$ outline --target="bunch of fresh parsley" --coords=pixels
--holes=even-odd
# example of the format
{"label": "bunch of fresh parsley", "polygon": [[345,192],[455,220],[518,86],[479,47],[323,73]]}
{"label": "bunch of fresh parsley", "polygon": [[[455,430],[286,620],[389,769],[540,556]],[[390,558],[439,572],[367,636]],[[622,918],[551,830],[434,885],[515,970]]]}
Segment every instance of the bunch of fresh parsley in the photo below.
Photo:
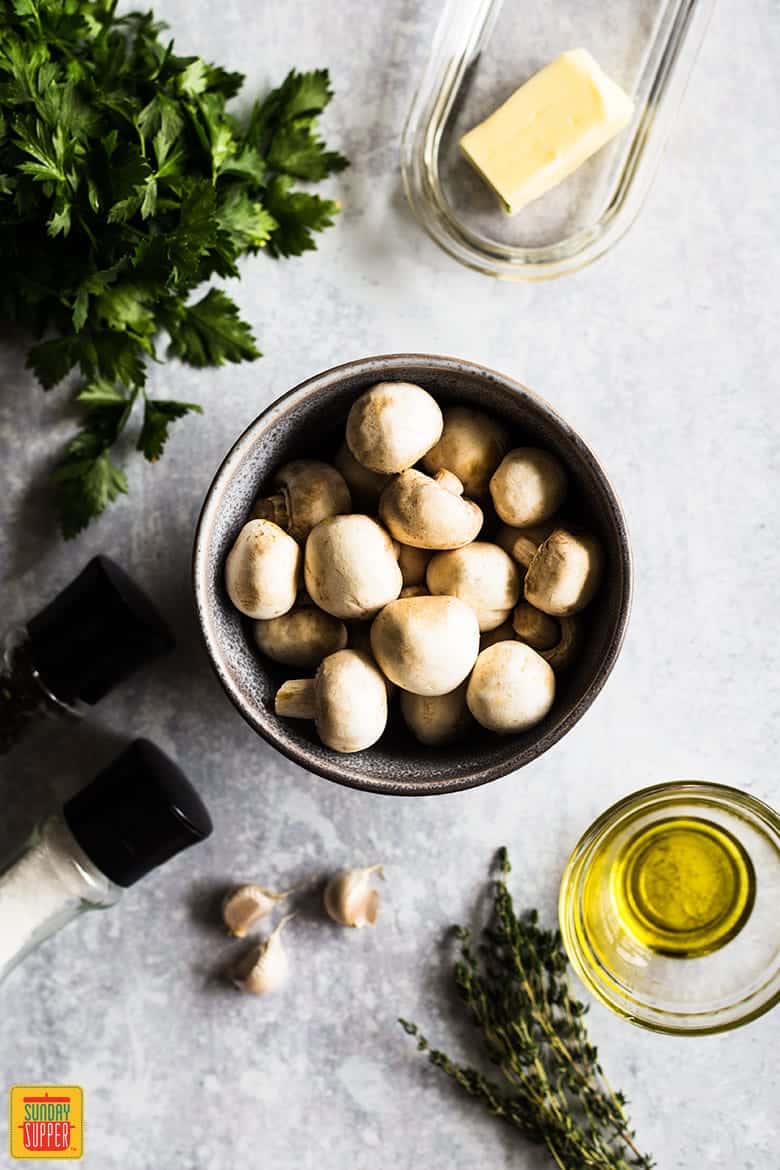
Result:
{"label": "bunch of fresh parsley", "polygon": [[294,188],[294,180],[318,181],[348,165],[340,154],[327,150],[316,132],[316,119],[332,97],[328,72],[292,73],[241,121],[226,111],[226,102],[239,91],[244,78],[196,57],[178,57],[152,13],[116,16],[116,0],[0,0],[0,316],[46,337],[30,348],[28,363],[47,390],[78,368],[84,380],[77,394],[86,416],[53,476],[61,526],[67,538],[76,534],[128,487],[125,476],[110,455],[137,402],[143,401],[143,419],[136,447],[152,462],[162,455],[171,423],[200,406],[146,397],[146,360],[157,358],[161,336],[168,338],[167,353],[197,368],[259,357],[252,332],[229,297],[217,287],[192,295],[210,276],[237,277],[237,259],[265,247],[274,257],[297,255],[315,247],[313,233],[332,225],[338,204]]}

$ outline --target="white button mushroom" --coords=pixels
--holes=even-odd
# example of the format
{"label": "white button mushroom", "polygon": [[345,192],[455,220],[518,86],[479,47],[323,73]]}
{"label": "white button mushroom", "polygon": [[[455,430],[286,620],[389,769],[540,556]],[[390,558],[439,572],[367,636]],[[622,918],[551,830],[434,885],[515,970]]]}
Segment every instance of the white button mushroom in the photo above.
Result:
{"label": "white button mushroom", "polygon": [[512,620],[480,637],[480,651],[503,640],[517,640],[531,646],[545,659],[557,674],[567,670],[577,658],[582,642],[582,629],[579,617],[551,617],[526,602],[521,602],[515,609]]}
{"label": "white button mushroom", "polygon": [[398,561],[402,574],[404,587],[420,585],[425,582],[427,566],[433,554],[431,550],[400,544]]}
{"label": "white button mushroom", "polygon": [[304,569],[306,587],[315,604],[334,616],[344,619],[371,617],[389,602],[398,597],[403,584],[402,577],[391,538],[379,524],[367,516],[354,514],[327,518],[313,529],[306,542]]}
{"label": "white button mushroom", "polygon": [[472,719],[466,703],[466,691],[467,683],[463,682],[458,688],[448,694],[437,696],[422,696],[407,692],[401,692],[400,705],[404,719],[411,732],[419,741],[427,746],[437,746],[454,742],[465,734],[471,724]]}
{"label": "white button mushroom", "polygon": [[334,463],[347,484],[355,507],[367,511],[374,511],[382,491],[389,481],[389,476],[373,472],[356,460],[345,441],[343,442],[334,459]]}
{"label": "white button mushroom", "polygon": [[467,703],[472,714],[479,723],[489,730],[502,734],[513,734],[527,731],[541,721],[550,710],[555,696],[555,675],[548,663],[532,648],[518,641],[502,641],[480,652],[467,686]]}
{"label": "white button mushroom", "polygon": [[552,453],[536,448],[524,447],[512,450],[503,459],[490,481],[490,491],[495,509],[500,519],[507,524],[522,527],[539,524],[549,519],[558,511],[565,497],[567,488],[567,475],[562,463]]}
{"label": "white button mushroom", "polygon": [[488,631],[501,625],[508,617],[520,594],[520,577],[516,566],[509,555],[496,545],[486,542],[477,541],[459,549],[438,553],[431,559],[427,572],[427,583],[431,594],[457,597],[471,607],[477,615],[480,631]]}
{"label": "white button mushroom", "polygon": [[523,528],[509,525],[502,525],[498,530],[495,537],[495,542],[511,556],[514,561],[526,569],[530,563],[538,548],[554,529],[554,522],[547,522]]}
{"label": "white button mushroom", "polygon": [[300,549],[296,542],[276,524],[266,520],[252,520],[243,527],[227,558],[225,569],[225,581],[228,594],[235,607],[248,617],[265,620],[280,616],[291,609],[296,599],[301,556]]}
{"label": "white button mushroom", "polygon": [[590,602],[600,584],[603,568],[603,557],[600,546],[595,539],[585,534],[576,534],[568,529],[556,528],[538,549],[527,571],[524,584],[525,597],[528,602],[545,613],[558,617],[578,613]]}
{"label": "white button mushroom", "polygon": [[479,646],[479,630],[476,617],[472,609],[456,598],[427,596],[402,599],[392,602],[383,609],[372,625],[371,640],[374,655],[381,670],[389,679],[404,690],[426,696],[447,694],[455,689],[468,675],[476,659]]}
{"label": "white button mushroom", "polygon": [[547,651],[554,647],[560,640],[560,626],[558,621],[526,602],[522,602],[515,608],[512,619],[512,626],[517,639],[538,651]]}
{"label": "white button mushroom", "polygon": [[379,504],[380,517],[393,536],[403,544],[435,550],[458,548],[473,541],[482,527],[483,517],[481,509],[452,488],[460,483],[447,472],[439,472],[434,479],[416,470],[407,470],[393,479],[382,494]]}
{"label": "white button mushroom", "polygon": [[385,474],[400,472],[414,465],[440,438],[443,426],[442,413],[434,398],[419,385],[402,382],[385,382],[377,384],[359,397],[350,409],[346,429],[346,438],[350,451],[357,460],[372,471]]}
{"label": "white button mushroom", "polygon": [[557,674],[569,668],[578,655],[582,639],[581,621],[579,617],[551,617],[526,602],[521,602],[514,611],[512,625],[515,637],[538,651]]}
{"label": "white button mushroom", "polygon": [[266,656],[279,663],[297,668],[315,669],[325,657],[347,646],[347,630],[343,622],[314,606],[294,608],[280,617],[254,623],[253,635],[257,646]]}
{"label": "white button mushroom", "polygon": [[450,470],[461,481],[466,496],[479,499],[487,495],[490,480],[510,446],[508,431],[502,424],[483,412],[462,406],[454,406],[443,409],[444,426],[441,437],[422,459],[424,469],[432,475],[442,469]]}
{"label": "white button mushroom", "polygon": [[335,467],[318,460],[297,460],[284,465],[275,475],[272,485],[277,491],[270,496],[258,499],[253,510],[253,518],[272,520],[298,541],[303,543],[313,527],[328,516],[352,512],[350,491],[342,475]]}
{"label": "white button mushroom", "polygon": [[291,680],[284,683],[276,694],[275,711],[279,717],[314,720],[319,737],[326,746],[338,752],[351,753],[363,750],[373,745],[383,733],[387,720],[387,690],[381,673],[368,657],[353,650],[345,649],[332,654],[322,661],[314,679]]}
{"label": "white button mushroom", "polygon": [[557,674],[566,671],[576,659],[580,651],[582,640],[582,630],[581,619],[577,616],[556,618],[560,628],[559,638],[555,645],[540,652],[545,659]]}

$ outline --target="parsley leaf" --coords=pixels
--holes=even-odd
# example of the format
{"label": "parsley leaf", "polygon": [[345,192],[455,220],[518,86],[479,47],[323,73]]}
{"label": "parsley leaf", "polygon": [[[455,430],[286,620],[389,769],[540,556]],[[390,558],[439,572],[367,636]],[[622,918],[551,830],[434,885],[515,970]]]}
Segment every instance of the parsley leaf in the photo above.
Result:
{"label": "parsley leaf", "polygon": [[66,377],[79,360],[76,338],[66,337],[38,343],[30,349],[27,359],[27,366],[32,369],[44,389],[51,389]]}
{"label": "parsley leaf", "polygon": [[83,380],[75,398],[84,415],[83,425],[67,446],[52,483],[64,535],[73,537],[128,487],[124,474],[111,457],[140,397],[145,402],[137,449],[151,462],[161,457],[173,422],[201,409],[193,404],[145,398],[146,363],[155,359],[160,334],[170,337],[169,354],[198,368],[259,357],[253,334],[226,293],[208,286],[211,277],[236,278],[241,257],[265,249],[272,257],[295,256],[315,247],[315,234],[331,225],[339,205],[293,186],[295,181],[317,182],[347,166],[344,156],[324,146],[315,124],[333,96],[327,70],[293,71],[243,119],[229,112],[227,102],[239,92],[244,78],[198,57],[178,57],[153,12],[116,14],[114,4],[95,0],[0,0],[0,254],[3,258],[0,313],[42,337],[29,348],[27,363],[46,390],[78,371]]}
{"label": "parsley leaf", "polygon": [[91,407],[126,405],[126,397],[119,386],[102,378],[98,377],[91,382],[84,385],[76,395],[77,401]]}
{"label": "parsley leaf", "polygon": [[229,236],[233,245],[243,251],[258,249],[266,243],[277,224],[268,210],[259,202],[251,199],[244,188],[232,188],[217,212],[217,220],[220,226]]}
{"label": "parsley leaf", "polygon": [[349,163],[340,153],[326,150],[324,145],[306,124],[282,125],[272,138],[268,154],[268,163],[271,168],[282,173],[310,181],[318,181],[327,177],[330,173],[343,170]]}
{"label": "parsley leaf", "polygon": [[[73,458],[67,457],[51,476],[51,482],[57,486],[57,506],[62,532],[66,539],[76,536],[95,518],[101,514],[119,495],[127,492],[127,479],[123,472],[110,459],[108,450],[104,448],[95,453]],[[91,431],[82,431],[77,437],[85,448],[91,446]]]}
{"label": "parsley leaf", "polygon": [[254,359],[260,356],[249,326],[239,318],[237,307],[223,291],[211,288],[206,296],[196,303],[181,309],[169,347],[169,354],[178,357],[188,364],[198,367],[222,365],[226,361],[237,362]]}
{"label": "parsley leaf", "polygon": [[316,249],[313,233],[330,226],[340,207],[336,202],[303,192],[291,190],[292,180],[286,176],[276,176],[269,185],[266,192],[265,205],[277,224],[270,237],[270,251],[277,256],[297,256],[308,250]]}
{"label": "parsley leaf", "polygon": [[194,412],[202,413],[202,408],[196,404],[165,400],[146,399],[143,425],[138,439],[137,448],[149,462],[156,462],[162,454],[169,435],[169,428],[172,422]]}
{"label": "parsley leaf", "polygon": [[299,118],[312,118],[321,113],[330,102],[332,95],[328,71],[320,70],[303,73],[292,70],[281,85],[261,103],[256,104],[251,116],[247,135],[250,141],[259,141],[266,134],[284,123]]}

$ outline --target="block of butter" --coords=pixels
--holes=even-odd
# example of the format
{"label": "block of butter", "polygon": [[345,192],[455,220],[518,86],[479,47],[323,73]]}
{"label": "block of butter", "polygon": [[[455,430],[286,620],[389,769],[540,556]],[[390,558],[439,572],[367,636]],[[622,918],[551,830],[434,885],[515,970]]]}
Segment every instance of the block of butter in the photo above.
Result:
{"label": "block of butter", "polygon": [[496,192],[508,213],[513,215],[562,181],[603,146],[629,122],[633,112],[633,103],[627,94],[609,78],[585,49],[575,49],[564,53],[532,77],[488,118],[461,138],[460,146],[467,159]]}

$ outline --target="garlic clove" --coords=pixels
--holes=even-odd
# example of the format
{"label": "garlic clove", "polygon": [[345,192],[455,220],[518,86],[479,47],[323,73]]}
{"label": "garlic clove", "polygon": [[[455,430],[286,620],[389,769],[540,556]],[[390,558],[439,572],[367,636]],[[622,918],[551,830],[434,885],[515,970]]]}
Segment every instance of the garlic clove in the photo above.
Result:
{"label": "garlic clove", "polygon": [[368,867],[343,870],[330,879],[325,888],[323,899],[326,911],[330,918],[344,926],[358,928],[375,924],[378,915],[379,903],[379,892],[370,886],[371,877],[376,871],[383,878],[383,868],[380,864]]}
{"label": "garlic clove", "polygon": [[276,990],[286,982],[289,971],[288,957],[281,940],[281,933],[286,923],[296,915],[290,914],[283,918],[268,937],[254,947],[237,963],[232,972],[232,980],[235,986],[244,992],[259,996]]}
{"label": "garlic clove", "polygon": [[278,902],[283,901],[295,891],[291,890],[278,892],[255,884],[246,884],[239,887],[225,898],[222,909],[223,920],[229,932],[235,937],[243,938],[254,925],[272,912]]}

